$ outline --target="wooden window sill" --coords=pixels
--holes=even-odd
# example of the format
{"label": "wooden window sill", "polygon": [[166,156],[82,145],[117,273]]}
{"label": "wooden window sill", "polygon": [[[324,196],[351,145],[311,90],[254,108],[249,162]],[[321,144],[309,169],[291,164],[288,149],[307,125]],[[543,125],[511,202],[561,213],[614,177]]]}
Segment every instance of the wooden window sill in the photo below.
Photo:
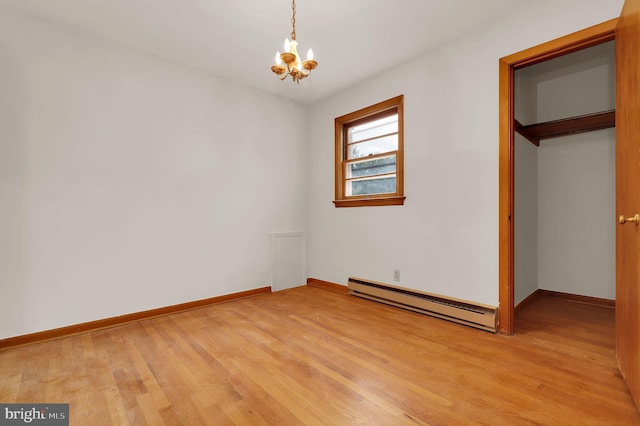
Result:
{"label": "wooden window sill", "polygon": [[363,198],[352,199],[338,200],[334,200],[333,202],[336,208],[341,207],[354,207],[377,206],[400,205],[404,205],[405,196],[393,196],[391,197]]}

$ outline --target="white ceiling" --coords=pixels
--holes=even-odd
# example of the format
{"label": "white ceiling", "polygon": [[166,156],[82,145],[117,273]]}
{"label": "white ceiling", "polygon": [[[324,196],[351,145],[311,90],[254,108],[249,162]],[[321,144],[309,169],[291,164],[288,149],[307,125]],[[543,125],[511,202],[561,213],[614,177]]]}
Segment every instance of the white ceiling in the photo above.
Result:
{"label": "white ceiling", "polygon": [[307,104],[341,90],[367,77],[402,64],[406,60],[421,54],[440,44],[486,27],[515,13],[521,13],[547,0],[296,0],[296,30],[300,51],[303,56],[309,47],[313,48],[318,67],[309,78],[296,85],[288,79],[282,82],[270,71],[275,52],[282,49],[283,40],[291,33],[291,5],[289,0],[0,0],[1,4],[89,32],[133,49],[162,57]]}

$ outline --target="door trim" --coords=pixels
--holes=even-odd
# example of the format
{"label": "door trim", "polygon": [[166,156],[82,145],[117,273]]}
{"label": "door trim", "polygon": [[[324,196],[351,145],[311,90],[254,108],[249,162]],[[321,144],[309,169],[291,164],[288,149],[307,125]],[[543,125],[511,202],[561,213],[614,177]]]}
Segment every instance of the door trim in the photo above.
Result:
{"label": "door trim", "polygon": [[513,224],[514,200],[514,145],[515,141],[514,128],[514,70],[548,60],[615,39],[615,32],[618,19],[616,18],[602,23],[499,59],[499,219],[499,317],[498,332],[511,335],[515,332],[514,315],[514,231]]}

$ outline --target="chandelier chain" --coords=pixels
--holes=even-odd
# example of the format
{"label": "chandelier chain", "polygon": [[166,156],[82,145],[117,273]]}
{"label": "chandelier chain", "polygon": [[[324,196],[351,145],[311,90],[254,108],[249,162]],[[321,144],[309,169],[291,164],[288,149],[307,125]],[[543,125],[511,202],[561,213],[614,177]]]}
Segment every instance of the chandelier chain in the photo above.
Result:
{"label": "chandelier chain", "polygon": [[292,32],[291,34],[292,40],[296,40],[296,36],[295,25],[296,21],[295,17],[296,13],[296,9],[295,0],[292,0],[291,7],[292,5],[292,16],[291,20],[292,26]]}

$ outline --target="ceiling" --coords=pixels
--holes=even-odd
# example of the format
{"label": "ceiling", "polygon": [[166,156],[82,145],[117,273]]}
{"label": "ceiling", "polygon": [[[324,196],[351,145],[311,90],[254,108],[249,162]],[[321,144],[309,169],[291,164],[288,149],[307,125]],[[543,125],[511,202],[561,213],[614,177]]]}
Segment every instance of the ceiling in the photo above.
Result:
{"label": "ceiling", "polygon": [[139,51],[161,57],[303,103],[309,104],[358,83],[362,79],[392,68],[443,43],[484,28],[515,13],[521,13],[548,0],[296,0],[296,32],[302,57],[310,46],[319,64],[312,76],[297,85],[289,80],[280,81],[270,70],[276,50],[282,50],[283,39],[291,34],[291,3],[287,0],[0,0],[1,4],[73,27]]}

